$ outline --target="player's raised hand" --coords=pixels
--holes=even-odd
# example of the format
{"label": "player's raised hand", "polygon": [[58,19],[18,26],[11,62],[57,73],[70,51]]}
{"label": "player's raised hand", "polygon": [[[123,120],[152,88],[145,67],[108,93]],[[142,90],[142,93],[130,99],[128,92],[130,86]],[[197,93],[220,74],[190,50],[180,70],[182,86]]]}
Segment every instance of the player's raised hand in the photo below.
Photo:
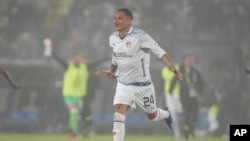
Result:
{"label": "player's raised hand", "polygon": [[178,70],[174,70],[173,72],[175,73],[179,80],[183,80],[183,76],[181,72]]}
{"label": "player's raised hand", "polygon": [[44,56],[47,57],[51,56],[52,52],[52,43],[51,39],[47,38],[46,39],[45,38],[43,42],[44,48]]}
{"label": "player's raised hand", "polygon": [[12,82],[11,85],[14,89],[21,89],[23,87],[18,83],[16,82]]}
{"label": "player's raised hand", "polygon": [[104,69],[103,72],[107,75],[105,76],[114,81],[116,80],[116,76],[115,76],[114,72],[109,69]]}

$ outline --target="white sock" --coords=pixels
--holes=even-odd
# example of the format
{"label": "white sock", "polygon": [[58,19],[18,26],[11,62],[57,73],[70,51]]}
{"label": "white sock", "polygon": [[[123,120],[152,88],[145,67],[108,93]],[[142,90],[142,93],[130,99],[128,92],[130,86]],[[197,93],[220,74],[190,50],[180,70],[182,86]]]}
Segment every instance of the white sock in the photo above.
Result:
{"label": "white sock", "polygon": [[169,117],[169,112],[159,108],[158,107],[156,111],[157,113],[157,114],[155,118],[150,121],[156,122],[162,120],[163,120]]}
{"label": "white sock", "polygon": [[113,118],[113,141],[124,141],[125,131],[125,115],[118,113],[114,113]]}

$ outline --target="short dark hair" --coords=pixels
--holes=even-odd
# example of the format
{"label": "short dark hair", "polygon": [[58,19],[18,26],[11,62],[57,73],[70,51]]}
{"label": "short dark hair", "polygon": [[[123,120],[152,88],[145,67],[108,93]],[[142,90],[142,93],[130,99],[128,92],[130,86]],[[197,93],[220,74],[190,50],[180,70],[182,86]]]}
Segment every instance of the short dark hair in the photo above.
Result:
{"label": "short dark hair", "polygon": [[119,9],[118,8],[117,13],[118,11],[122,12],[127,16],[131,18],[132,21],[133,19],[133,14],[132,13],[129,9],[123,8]]}

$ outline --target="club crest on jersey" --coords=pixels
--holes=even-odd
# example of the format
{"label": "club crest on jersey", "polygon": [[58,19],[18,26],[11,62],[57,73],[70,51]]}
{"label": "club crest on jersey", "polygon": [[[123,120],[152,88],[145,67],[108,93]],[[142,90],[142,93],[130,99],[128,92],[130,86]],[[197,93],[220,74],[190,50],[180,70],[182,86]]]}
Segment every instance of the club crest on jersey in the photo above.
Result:
{"label": "club crest on jersey", "polygon": [[158,43],[155,41],[153,41],[153,45],[158,46]]}
{"label": "club crest on jersey", "polygon": [[130,48],[132,43],[130,42],[128,42],[126,43],[128,48]]}

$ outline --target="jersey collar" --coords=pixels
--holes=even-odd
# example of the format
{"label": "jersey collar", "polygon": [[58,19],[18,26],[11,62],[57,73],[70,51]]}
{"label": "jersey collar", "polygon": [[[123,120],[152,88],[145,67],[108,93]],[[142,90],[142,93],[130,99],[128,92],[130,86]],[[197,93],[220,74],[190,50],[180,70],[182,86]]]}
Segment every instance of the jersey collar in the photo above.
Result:
{"label": "jersey collar", "polygon": [[[131,34],[131,33],[133,29],[133,27],[130,27],[129,31],[128,31],[127,35]],[[117,30],[115,34],[117,36],[119,36],[119,32]]]}

